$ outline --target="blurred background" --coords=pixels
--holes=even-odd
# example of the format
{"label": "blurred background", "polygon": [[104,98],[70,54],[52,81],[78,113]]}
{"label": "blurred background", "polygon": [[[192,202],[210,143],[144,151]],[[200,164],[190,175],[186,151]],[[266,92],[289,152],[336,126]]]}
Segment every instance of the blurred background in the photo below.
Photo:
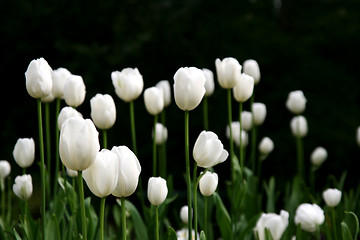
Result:
{"label": "blurred background", "polygon": [[[316,188],[321,192],[326,186],[333,187],[328,181],[328,175],[334,175],[337,179],[346,170],[347,176],[345,183],[346,188],[354,188],[359,184],[358,169],[354,167],[359,162],[360,148],[356,142],[356,129],[360,124],[360,76],[359,72],[360,34],[360,1],[356,0],[289,0],[265,0],[231,1],[197,0],[192,1],[164,0],[141,1],[137,0],[109,1],[32,0],[0,0],[0,44],[2,48],[0,69],[2,82],[0,130],[0,158],[11,162],[13,178],[22,171],[13,161],[12,150],[18,138],[32,137],[38,145],[37,112],[36,101],[27,94],[24,74],[31,60],[44,57],[53,69],[64,67],[74,74],[82,76],[86,85],[86,100],[78,109],[86,118],[90,118],[90,100],[96,93],[109,94],[114,98],[117,108],[117,119],[114,127],[108,131],[108,146],[126,145],[131,147],[129,106],[116,96],[110,76],[112,71],[121,70],[127,67],[138,68],[144,79],[144,89],[153,86],[160,80],[169,80],[173,85],[173,76],[179,67],[192,66],[211,69],[215,73],[215,58],[234,57],[242,64],[246,59],[258,60],[262,77],[260,82],[255,88],[255,101],[266,104],[268,113],[265,123],[259,128],[258,140],[267,135],[275,142],[275,149],[263,163],[263,174],[265,181],[274,174],[278,190],[282,192],[287,182],[291,181],[296,171],[296,147],[289,126],[292,114],[284,107],[289,91],[302,90],[308,101],[304,116],[308,119],[309,132],[304,141],[306,166],[309,170],[309,156],[315,147],[322,146],[327,149],[329,157],[316,174]],[[184,115],[174,102],[166,109],[166,121],[169,133],[169,139],[167,144],[168,172],[174,176],[174,189],[185,190],[185,182],[181,173],[185,171],[183,131]],[[139,154],[144,185],[151,174],[151,130],[154,117],[147,113],[142,96],[135,101],[136,126]],[[228,143],[225,133],[227,118],[226,91],[216,83],[215,93],[209,100],[209,128],[218,134],[228,150]],[[190,112],[190,145],[191,149],[202,128],[202,105]],[[221,181],[229,180],[230,161],[215,167]],[[233,101],[233,118],[238,119],[238,104]],[[39,171],[35,163],[28,172],[36,176]],[[55,122],[55,104],[51,104],[51,121]],[[250,110],[246,102],[243,110]],[[54,143],[54,130],[51,134]],[[36,152],[36,161],[40,160]]]}

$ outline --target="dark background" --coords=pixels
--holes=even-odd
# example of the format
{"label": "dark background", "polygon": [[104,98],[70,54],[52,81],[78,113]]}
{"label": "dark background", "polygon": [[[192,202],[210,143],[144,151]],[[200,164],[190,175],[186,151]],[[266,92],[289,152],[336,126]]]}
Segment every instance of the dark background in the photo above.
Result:
{"label": "dark background", "polygon": [[[275,150],[263,163],[263,172],[265,180],[275,174],[278,188],[282,191],[285,183],[291,180],[296,171],[295,142],[288,127],[292,114],[284,107],[288,92],[302,89],[308,101],[304,116],[308,119],[309,132],[305,140],[305,159],[308,170],[310,152],[320,144],[328,150],[329,157],[316,174],[317,186],[319,192],[327,186],[333,187],[327,180],[332,173],[337,179],[343,171],[347,171],[346,188],[352,188],[358,184],[358,169],[353,166],[358,163],[360,150],[355,141],[356,129],[360,122],[359,103],[360,1],[349,0],[247,1],[225,1],[203,0],[191,1],[165,0],[143,1],[132,0],[120,1],[78,1],[60,0],[54,1],[0,0],[1,87],[0,158],[9,160],[12,164],[12,178],[21,171],[12,158],[12,150],[18,138],[33,137],[38,145],[37,114],[36,101],[27,94],[24,74],[31,60],[43,56],[53,69],[64,67],[84,79],[87,92],[85,102],[78,109],[86,118],[90,118],[90,99],[97,93],[112,94],[117,107],[117,120],[114,127],[108,132],[109,146],[126,145],[131,147],[129,117],[129,106],[116,96],[110,77],[112,71],[121,70],[126,67],[137,67],[143,76],[145,88],[153,86],[160,80],[167,79],[173,85],[173,76],[179,67],[191,66],[209,68],[215,73],[215,58],[234,57],[242,64],[245,59],[256,59],[260,66],[262,77],[260,83],[255,88],[255,101],[266,103],[268,114],[264,124],[259,130],[259,139],[268,135],[275,142]],[[183,113],[173,102],[165,111],[169,134],[168,151],[168,172],[175,177],[175,189],[186,189],[181,175],[184,170]],[[139,157],[143,170],[142,174],[144,181],[151,175],[151,129],[154,118],[146,112],[142,95],[135,103],[135,109]],[[217,133],[228,150],[228,143],[224,133],[227,119],[226,91],[220,88],[216,81],[216,91],[209,101],[209,118],[210,129]],[[202,111],[200,106],[190,113],[190,149],[202,128]],[[230,166],[229,161],[215,167],[221,181],[229,178]],[[35,163],[28,171],[36,176],[39,167]],[[234,119],[238,114],[238,104],[233,102]],[[52,104],[52,121],[55,122],[54,113],[55,104]],[[244,107],[247,111],[249,107],[246,102]]]}

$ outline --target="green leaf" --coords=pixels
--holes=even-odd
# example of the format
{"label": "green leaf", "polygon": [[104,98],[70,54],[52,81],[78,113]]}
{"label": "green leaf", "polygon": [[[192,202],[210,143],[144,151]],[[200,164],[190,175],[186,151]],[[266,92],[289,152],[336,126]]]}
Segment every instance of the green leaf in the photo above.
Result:
{"label": "green leaf", "polygon": [[15,228],[13,228],[13,230],[16,240],[22,240]]}
{"label": "green leaf", "polygon": [[223,239],[231,239],[232,234],[231,223],[231,219],[228,212],[223,203],[219,195],[218,195],[215,191],[214,196],[216,203],[216,219]]}
{"label": "green leaf", "polygon": [[349,228],[345,222],[341,222],[342,235],[342,239],[345,240],[353,240],[353,237]]}
{"label": "green leaf", "polygon": [[354,213],[349,211],[345,211],[345,214],[349,214],[353,216],[355,220],[355,227],[354,240],[356,240],[358,235],[359,229],[359,221],[357,215]]}
{"label": "green leaf", "polygon": [[260,212],[259,214],[255,215],[248,223],[245,228],[241,231],[241,235],[240,235],[239,239],[245,239],[245,236],[250,233],[252,233],[257,221],[259,218],[261,214]]}
{"label": "green leaf", "polygon": [[91,198],[89,197],[85,199],[85,207],[86,217],[88,221],[87,227],[88,239],[89,240],[95,239],[98,228],[98,221],[99,223],[98,217],[92,205],[91,204]]}
{"label": "green leaf", "polygon": [[265,240],[273,240],[273,238],[269,229],[267,228],[265,228]]}
{"label": "green leaf", "polygon": [[177,240],[177,235],[174,229],[170,227],[168,229],[168,240]]}
{"label": "green leaf", "polygon": [[200,240],[206,240],[206,237],[204,231],[201,231],[200,236]]}
{"label": "green leaf", "polygon": [[265,181],[264,184],[264,188],[267,195],[267,199],[266,210],[268,212],[275,212],[275,204],[276,200],[275,191],[275,178],[272,176],[269,181],[269,183],[268,185]]}
{"label": "green leaf", "polygon": [[61,239],[59,229],[58,227],[59,225],[55,214],[53,214],[50,218],[46,226],[45,233],[45,239],[59,240]]}

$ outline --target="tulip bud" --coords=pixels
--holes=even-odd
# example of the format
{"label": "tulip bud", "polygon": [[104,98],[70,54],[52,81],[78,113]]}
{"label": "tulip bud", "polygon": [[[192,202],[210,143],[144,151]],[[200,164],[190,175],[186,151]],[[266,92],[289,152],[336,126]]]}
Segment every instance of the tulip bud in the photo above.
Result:
{"label": "tulip bud", "polygon": [[[10,174],[11,170],[11,166],[9,162],[5,160],[1,160],[0,163],[0,180],[5,178]],[[0,186],[3,187],[5,186]]]}
{"label": "tulip bud", "polygon": [[78,171],[82,171],[90,167],[94,163],[95,159],[100,147],[98,136],[99,135],[93,122],[89,119],[83,119],[78,117],[74,117],[66,120],[62,125],[60,133],[59,148],[60,157],[63,164],[69,169]]}
{"label": "tulip bud", "polygon": [[206,81],[205,82],[205,91],[206,89],[205,96],[207,97],[211,96],[213,94],[215,86],[214,83],[214,76],[212,71],[208,69],[204,68],[202,70],[205,76]]}
{"label": "tulip bud", "polygon": [[360,127],[357,128],[356,139],[358,146],[360,146]]}
{"label": "tulip bud", "polygon": [[13,191],[15,195],[24,201],[26,201],[31,197],[33,189],[32,180],[32,179],[31,175],[25,174],[26,175],[18,176],[15,178],[15,182],[13,186]]}
{"label": "tulip bud", "polygon": [[81,105],[84,101],[86,93],[85,85],[83,80],[81,76],[76,75],[72,75],[68,78],[67,79],[63,89],[64,91],[64,99],[66,103],[68,106],[77,107]]}
{"label": "tulip bud", "polygon": [[289,93],[286,103],[286,108],[287,106],[288,110],[294,114],[300,114],[304,112],[306,105],[307,100],[301,90],[296,90],[298,91],[293,91]]}
{"label": "tulip bud", "polygon": [[64,87],[65,83],[67,80],[71,75],[70,71],[69,71],[65,68],[59,68],[53,71],[52,70],[53,86],[53,90],[52,90],[54,97],[59,99],[63,99],[64,93]]}
{"label": "tulip bud", "polygon": [[171,101],[171,90],[169,81],[165,80],[160,80],[155,86],[162,91],[162,95],[164,100],[164,107],[166,107],[170,105]]}
{"label": "tulip bud", "polygon": [[262,213],[256,224],[254,231],[258,234],[259,238],[259,240],[263,240],[267,239],[265,236],[265,229],[269,230],[273,240],[280,240],[289,223],[289,214],[286,210],[281,210],[279,215],[278,215],[274,213]]}
{"label": "tulip bud", "polygon": [[118,162],[117,155],[109,150],[103,149],[97,153],[94,163],[90,167],[83,171],[83,177],[87,185],[92,193],[98,197],[101,198],[105,197],[112,193],[116,186],[118,177]]}
{"label": "tulip bud", "polygon": [[198,166],[206,168],[212,167],[226,160],[229,154],[224,148],[223,145],[214,132],[204,130],[201,132],[196,141],[193,150],[193,156]]}
{"label": "tulip bud", "polygon": [[243,72],[248,75],[252,76],[254,79],[254,84],[257,85],[259,83],[261,75],[260,72],[259,66],[256,60],[250,59],[245,61],[244,60],[243,67]]}
{"label": "tulip bud", "polygon": [[136,156],[128,147],[124,146],[120,146],[118,147],[113,147],[111,151],[117,155],[118,163],[118,169],[119,167],[118,175],[117,184],[112,194],[117,197],[126,197],[131,195],[135,191],[138,184],[138,181],[141,170],[140,164]]}
{"label": "tulip bud", "polygon": [[326,149],[322,147],[318,147],[314,149],[314,150],[311,154],[310,159],[313,166],[318,167],[325,161],[328,155]]}
{"label": "tulip bud", "polygon": [[34,161],[35,157],[35,143],[33,139],[31,138],[19,138],[16,143],[13,152],[13,156],[16,162],[20,167],[25,168],[26,168],[32,165]]}
{"label": "tulip bud", "polygon": [[274,148],[274,144],[272,140],[268,137],[265,137],[260,141],[259,145],[259,149],[260,153],[266,156],[272,152]]}
{"label": "tulip bud", "polygon": [[254,87],[254,81],[253,77],[243,73],[244,74],[241,74],[234,87],[233,90],[234,97],[236,100],[237,101],[242,103],[246,101],[252,96]]}
{"label": "tulip bud", "polygon": [[252,127],[253,123],[253,116],[251,112],[246,111],[242,111],[241,115],[241,119],[242,129],[246,131],[250,131]]}
{"label": "tulip bud", "polygon": [[145,106],[148,112],[152,115],[156,115],[162,112],[162,111],[164,107],[164,100],[162,95],[162,91],[156,87],[149,87],[151,88],[147,88],[144,92],[144,98]]}
{"label": "tulip bud", "polygon": [[149,200],[152,205],[157,206],[158,206],[164,202],[167,196],[168,192],[168,190],[166,180],[160,177],[150,177],[148,183],[148,188],[147,195]]}
{"label": "tulip bud", "polygon": [[290,125],[290,126],[292,133],[295,137],[299,137],[302,138],[306,136],[308,131],[307,121],[305,117],[300,115],[301,116],[296,116],[292,118]]}
{"label": "tulip bud", "polygon": [[77,177],[78,176],[78,172],[70,169],[66,168],[67,175],[72,178]]}
{"label": "tulip bud", "polygon": [[156,123],[155,129],[156,133],[156,144],[158,145],[162,144],[167,141],[168,136],[168,132],[166,127],[162,124],[160,123]]}
{"label": "tulip bud", "polygon": [[215,191],[217,187],[218,183],[218,176],[216,173],[206,172],[200,179],[199,183],[199,187],[201,194],[207,197],[213,194]]}
{"label": "tulip bud", "polygon": [[329,188],[323,192],[323,198],[327,206],[331,207],[335,207],[339,204],[341,200],[342,192],[340,190],[336,189],[331,189]]}
{"label": "tulip bud", "polygon": [[73,117],[78,117],[83,118],[82,114],[72,107],[67,106],[62,108],[58,116],[58,121],[57,119],[58,127],[59,131],[61,129],[62,125],[65,121],[66,120]]}
{"label": "tulip bud", "polygon": [[115,103],[112,97],[108,94],[103,95],[101,94],[97,94],[90,100],[91,110],[91,117],[95,125],[100,129],[107,129],[111,128],[114,124],[116,119],[116,108]]}
{"label": "tulip bud", "polygon": [[219,84],[222,88],[229,89],[233,88],[240,77],[242,67],[236,59],[231,57],[227,57],[229,58],[225,58],[221,61],[220,59],[216,59],[215,63],[216,67],[217,76]]}
{"label": "tulip bud", "polygon": [[252,111],[254,124],[258,126],[263,124],[263,123],[265,119],[267,114],[266,105],[262,103],[257,102],[252,104]]}
{"label": "tulip bud", "polygon": [[[238,148],[240,145],[240,122],[238,121],[236,121],[231,123],[232,135],[233,140],[237,146]],[[242,146],[245,147],[248,145],[248,133],[244,130],[241,131],[242,142]],[[230,138],[230,130],[228,124],[226,127],[226,136],[229,140]]]}
{"label": "tulip bud", "polygon": [[206,91],[205,86],[206,79],[203,71],[197,68],[193,67],[186,67],[184,68],[179,68],[174,76],[174,93],[175,101],[177,105],[181,110],[185,111],[189,111],[195,109],[200,103]]}
{"label": "tulip bud", "polygon": [[300,224],[302,229],[309,232],[313,232],[315,231],[317,226],[323,224],[324,220],[325,220],[324,211],[316,204],[302,203],[304,204],[299,205],[296,211],[295,218],[294,220],[296,225]]}
{"label": "tulip bud", "polygon": [[143,90],[144,85],[143,78],[138,69],[136,68],[124,68],[121,72],[117,71],[112,71],[111,76],[112,82],[116,93],[119,98],[126,102],[130,102],[138,98],[142,92]]}
{"label": "tulip bud", "polygon": [[26,88],[30,96],[34,98],[43,98],[49,95],[52,90],[53,81],[52,78],[52,69],[44,58],[38,58],[40,59],[32,60],[30,63],[25,73],[26,81]]}
{"label": "tulip bud", "polygon": [[[186,205],[184,206],[180,209],[180,217],[183,223],[186,224],[188,223],[188,206]],[[193,211],[191,211],[191,219],[192,217]]]}

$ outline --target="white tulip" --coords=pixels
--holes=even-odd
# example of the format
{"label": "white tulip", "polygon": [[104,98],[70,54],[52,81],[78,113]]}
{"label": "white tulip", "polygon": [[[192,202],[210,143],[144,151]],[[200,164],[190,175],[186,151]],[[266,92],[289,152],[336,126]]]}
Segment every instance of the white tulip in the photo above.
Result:
{"label": "white tulip", "polygon": [[307,100],[301,90],[297,90],[289,93],[286,103],[286,107],[287,107],[289,111],[295,114],[300,114],[304,112],[306,105]]}
{"label": "white tulip", "polygon": [[295,218],[294,220],[296,225],[300,224],[302,229],[309,232],[314,232],[319,225],[323,224],[323,223],[325,219],[324,211],[316,204],[302,203],[304,204],[299,205],[297,209],[296,210]]}
{"label": "white tulip", "polygon": [[33,190],[32,178],[31,175],[26,174],[24,175],[18,176],[15,178],[15,182],[13,185],[13,191],[15,195],[24,201],[26,201],[31,197]]}
{"label": "white tulip", "polygon": [[[240,123],[239,121],[235,121],[231,123],[232,135],[233,140],[238,147],[240,146]],[[241,133],[242,141],[242,146],[245,147],[248,145],[248,133],[244,130],[243,129]],[[229,140],[230,138],[230,130],[228,124],[226,127],[226,136]]]}
{"label": "white tulip", "polygon": [[250,131],[253,125],[253,116],[251,112],[247,111],[242,111],[241,115],[241,119],[242,129],[246,131]]}
{"label": "white tulip", "polygon": [[78,117],[83,118],[82,114],[72,107],[67,106],[62,108],[58,116],[57,123],[58,123],[58,127],[59,131],[61,129],[62,125],[65,121],[66,120],[73,117]]}
{"label": "white tulip", "polygon": [[265,240],[265,229],[268,229],[270,232],[273,240],[280,240],[289,223],[289,214],[286,210],[281,210],[279,215],[274,213],[262,213],[262,214],[258,220],[254,229],[256,235],[256,232],[259,236],[259,240]]}
{"label": "white tulip", "polygon": [[274,148],[274,144],[272,140],[268,137],[265,137],[260,141],[259,145],[259,149],[260,153],[266,156],[272,152]]}
{"label": "white tulip", "polygon": [[212,71],[206,68],[203,68],[202,70],[204,74],[206,79],[205,85],[206,93],[205,91],[205,96],[208,97],[212,95],[214,91],[215,86],[214,81],[214,75]]}
{"label": "white tulip", "polygon": [[229,89],[233,88],[240,77],[242,67],[236,59],[231,57],[227,57],[229,58],[225,58],[221,61],[220,59],[216,59],[215,63],[216,67],[217,76],[219,84],[222,88]]}
{"label": "white tulip", "polygon": [[248,75],[243,73],[244,74],[241,74],[239,78],[236,82],[235,86],[233,88],[233,93],[235,100],[242,103],[246,101],[252,96],[254,88],[254,78]]}
{"label": "white tulip", "polygon": [[256,85],[259,83],[261,75],[260,73],[260,69],[258,64],[256,60],[251,59],[247,59],[249,60],[244,61],[243,66],[243,72],[248,75],[252,76],[254,79],[254,84]]}
{"label": "white tulip", "polygon": [[90,100],[91,112],[91,117],[95,125],[100,129],[107,129],[111,128],[114,124],[116,119],[116,108],[115,103],[112,97],[108,94],[103,95],[101,94],[97,94]]}
{"label": "white tulip", "polygon": [[167,196],[168,192],[168,190],[166,180],[160,177],[150,177],[148,181],[148,188],[147,195],[149,200],[152,205],[157,206],[158,206],[164,202]]}
{"label": "white tulip", "polygon": [[46,97],[41,98],[41,102],[46,103],[50,103],[54,101],[55,97],[53,94],[52,90]]}
{"label": "white tulip", "polygon": [[217,187],[218,183],[218,176],[216,173],[212,173],[208,171],[200,178],[199,184],[199,188],[202,195],[207,197],[208,196],[212,195],[215,191]]}
{"label": "white tulip", "polygon": [[128,147],[124,146],[119,146],[117,147],[113,147],[111,151],[117,155],[118,163],[118,169],[119,167],[118,175],[117,184],[112,194],[117,197],[127,197],[134,193],[138,184],[139,176],[141,172],[141,167],[139,162],[136,156]]}
{"label": "white tulip", "polygon": [[164,108],[164,101],[163,97],[162,92],[159,88],[155,87],[149,87],[151,88],[147,88],[144,92],[144,99],[146,110],[152,115],[156,115],[162,112]]}
{"label": "white tulip", "polygon": [[43,98],[49,95],[52,90],[53,81],[52,78],[52,70],[47,61],[43,58],[39,58],[31,61],[25,73],[26,81],[26,88],[28,92],[31,97],[39,99],[39,98]]}
{"label": "white tulip", "polygon": [[327,206],[331,207],[335,207],[339,204],[341,200],[342,193],[341,191],[337,189],[333,189],[329,188],[323,192],[323,198]]}
{"label": "white tulip", "polygon": [[[187,224],[188,222],[188,216],[189,210],[188,212],[188,207],[189,206],[185,205],[181,207],[180,212],[180,218],[184,224]],[[192,217],[193,212],[191,209],[191,219]]]}
{"label": "white tulip", "polygon": [[119,98],[126,102],[130,102],[138,98],[141,94],[143,90],[144,85],[143,78],[138,69],[136,68],[124,68],[121,72],[117,71],[112,71],[111,76],[112,82],[116,93]]}
{"label": "white tulip", "polygon": [[90,167],[83,171],[83,177],[87,185],[93,194],[100,198],[105,197],[112,193],[116,186],[118,178],[118,162],[117,155],[109,150],[103,149],[97,153],[94,163]]}
{"label": "white tulip", "polygon": [[82,77],[77,75],[71,75],[71,76],[67,78],[66,82],[65,82],[63,90],[64,90],[64,99],[65,101],[68,106],[77,107],[81,105],[84,102],[86,93],[86,88]]}
{"label": "white tulip", "polygon": [[[5,178],[10,174],[11,170],[11,166],[9,162],[5,160],[0,160],[0,180]],[[5,186],[0,186],[3,187]]]}
{"label": "white tulip", "polygon": [[35,157],[35,143],[33,139],[31,138],[19,138],[16,143],[13,152],[13,156],[16,162],[20,167],[25,168],[26,168],[32,165],[34,161]]}
{"label": "white tulip", "polygon": [[193,67],[186,67],[178,69],[174,76],[174,93],[175,101],[177,105],[181,110],[185,111],[189,111],[195,109],[200,103],[206,91],[205,86],[206,79],[203,71],[197,68]]}
{"label": "white tulip", "polygon": [[53,85],[53,89],[52,91],[55,98],[63,99],[64,93],[64,87],[65,83],[70,76],[71,76],[71,72],[69,71],[65,68],[59,68],[57,69],[52,71]]}
{"label": "white tulip", "polygon": [[258,126],[263,124],[264,121],[266,117],[267,113],[266,105],[262,103],[258,102],[256,102],[252,104],[252,111],[254,124]]}
{"label": "white tulip", "polygon": [[167,141],[168,136],[168,132],[166,127],[162,124],[160,123],[156,123],[155,127],[156,135],[156,144],[158,145],[162,144]]}
{"label": "white tulip", "polygon": [[311,154],[310,158],[312,165],[316,166],[314,167],[319,167],[326,159],[328,155],[326,149],[322,147],[318,147],[314,149],[314,150]]}
{"label": "white tulip", "polygon": [[171,101],[171,89],[169,81],[165,80],[160,80],[155,86],[162,91],[162,93],[164,101],[164,107],[166,107],[170,105]]}
{"label": "white tulip", "polygon": [[78,176],[78,171],[73,170],[66,168],[66,172],[69,177],[73,178]]}
{"label": "white tulip", "polygon": [[292,133],[295,137],[298,137],[302,138],[306,136],[308,132],[308,128],[307,121],[305,117],[301,115],[293,117],[290,123],[290,126]]}
{"label": "white tulip", "polygon": [[[184,229],[181,229],[177,231],[176,230],[177,240],[187,240],[189,239],[188,232],[189,234],[188,228],[182,228]],[[199,239],[200,239],[200,236],[198,232],[196,235],[196,239],[195,236],[195,230],[192,230],[192,240]]]}

